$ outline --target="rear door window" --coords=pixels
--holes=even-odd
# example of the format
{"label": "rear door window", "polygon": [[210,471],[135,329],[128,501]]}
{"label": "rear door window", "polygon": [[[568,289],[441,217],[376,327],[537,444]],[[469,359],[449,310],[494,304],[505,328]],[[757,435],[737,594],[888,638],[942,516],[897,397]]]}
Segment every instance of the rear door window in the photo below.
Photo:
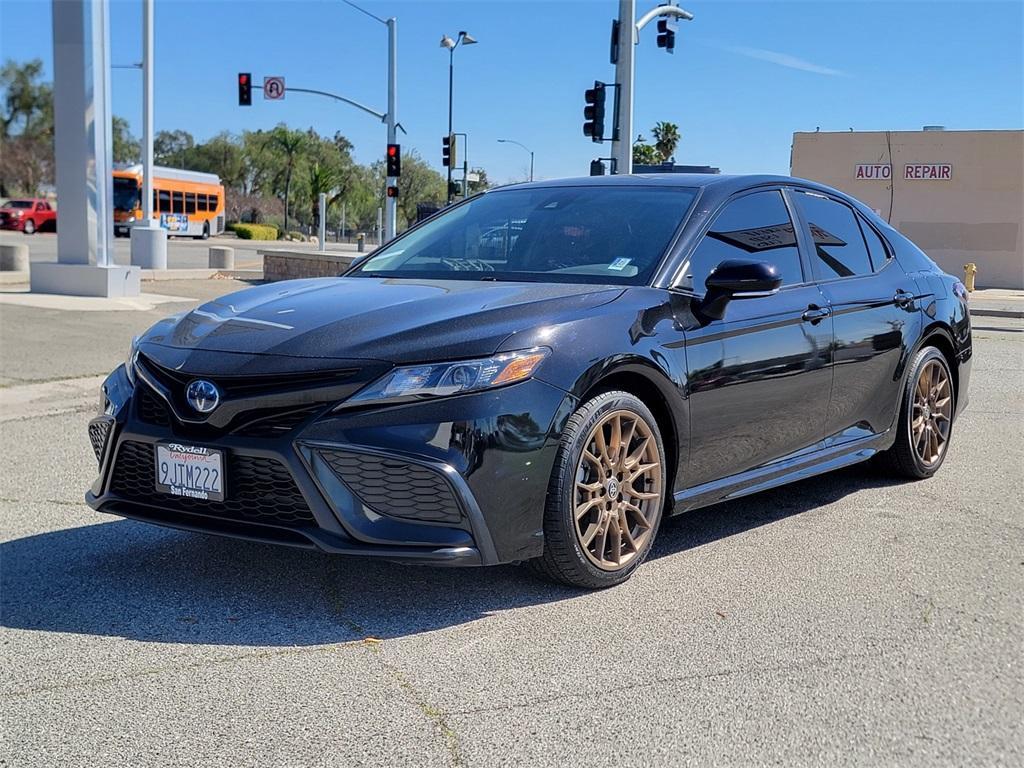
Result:
{"label": "rear door window", "polygon": [[889,250],[880,236],[874,229],[862,219],[859,220],[867,243],[873,269],[877,271],[883,267],[890,258]]}
{"label": "rear door window", "polygon": [[809,227],[814,249],[812,260],[815,279],[825,280],[871,274],[873,270],[867,247],[861,227],[853,210],[846,205],[823,195],[816,193],[797,190],[793,197]]}
{"label": "rear door window", "polygon": [[683,265],[680,286],[702,294],[705,290],[705,282],[711,270],[724,260],[741,259],[767,262],[774,265],[783,279],[783,285],[796,284],[804,281],[794,226],[780,190],[769,190],[744,195],[729,202],[719,214],[695,250]]}

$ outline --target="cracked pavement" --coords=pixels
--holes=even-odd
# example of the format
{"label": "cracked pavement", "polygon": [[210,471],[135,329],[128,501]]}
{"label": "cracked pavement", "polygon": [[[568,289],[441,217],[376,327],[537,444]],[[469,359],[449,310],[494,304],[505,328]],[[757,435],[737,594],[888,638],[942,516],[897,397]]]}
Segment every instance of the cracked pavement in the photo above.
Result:
{"label": "cracked pavement", "polygon": [[[539,581],[520,568],[433,569],[341,558],[168,530],[95,514],[80,501],[96,470],[84,428],[96,401],[92,377],[120,362],[132,334],[179,306],[166,305],[153,312],[75,313],[7,306],[0,313],[2,484],[0,491],[0,764],[14,766],[301,765],[305,766],[678,765],[992,765],[1024,762],[1024,471],[1024,322],[978,318],[970,408],[956,426],[949,459],[937,477],[921,483],[897,483],[857,467],[670,520],[663,526],[652,557],[628,584],[598,593],[582,593]],[[198,299],[234,286],[197,283],[160,291]]]}

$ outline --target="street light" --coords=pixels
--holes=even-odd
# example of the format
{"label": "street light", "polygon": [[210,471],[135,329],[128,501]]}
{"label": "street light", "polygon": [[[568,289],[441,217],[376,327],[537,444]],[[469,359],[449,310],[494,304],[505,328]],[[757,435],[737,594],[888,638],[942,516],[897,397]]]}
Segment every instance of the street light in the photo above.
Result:
{"label": "street light", "polygon": [[504,139],[497,139],[498,143],[509,143],[514,144],[522,148],[528,152],[530,156],[530,167],[529,180],[530,182],[534,181],[534,152],[520,142],[514,140]]}
{"label": "street light", "polygon": [[[450,58],[449,65],[448,123],[448,136],[452,136],[453,128],[453,58],[455,49],[461,44],[466,45],[475,44],[479,42],[465,31],[460,31],[454,40],[446,34],[441,37],[440,47],[448,49]],[[451,203],[452,168],[450,163],[448,167],[447,190],[447,202]]]}

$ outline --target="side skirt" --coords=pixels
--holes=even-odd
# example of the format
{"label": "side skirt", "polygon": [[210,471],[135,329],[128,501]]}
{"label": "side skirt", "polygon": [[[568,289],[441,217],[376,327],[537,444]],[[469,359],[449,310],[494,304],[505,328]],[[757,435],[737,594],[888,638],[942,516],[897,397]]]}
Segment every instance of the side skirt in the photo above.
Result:
{"label": "side skirt", "polygon": [[811,452],[803,452],[751,470],[674,493],[673,515],[694,509],[749,495],[865,461],[892,444],[891,430],[835,445],[827,446]]}

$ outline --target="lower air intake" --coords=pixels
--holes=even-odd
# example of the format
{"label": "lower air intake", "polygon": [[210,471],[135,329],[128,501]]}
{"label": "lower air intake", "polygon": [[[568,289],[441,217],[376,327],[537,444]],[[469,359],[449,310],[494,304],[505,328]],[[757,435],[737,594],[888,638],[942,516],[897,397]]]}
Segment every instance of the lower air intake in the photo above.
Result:
{"label": "lower air intake", "polygon": [[97,461],[101,463],[106,443],[112,427],[112,422],[108,420],[97,420],[90,423],[88,429],[89,439],[96,456]]}
{"label": "lower air intake", "polygon": [[377,513],[399,518],[434,523],[456,525],[462,521],[462,515],[457,501],[448,484],[438,473],[419,465],[391,458],[333,450],[320,449],[319,454],[348,488],[367,506]]}

